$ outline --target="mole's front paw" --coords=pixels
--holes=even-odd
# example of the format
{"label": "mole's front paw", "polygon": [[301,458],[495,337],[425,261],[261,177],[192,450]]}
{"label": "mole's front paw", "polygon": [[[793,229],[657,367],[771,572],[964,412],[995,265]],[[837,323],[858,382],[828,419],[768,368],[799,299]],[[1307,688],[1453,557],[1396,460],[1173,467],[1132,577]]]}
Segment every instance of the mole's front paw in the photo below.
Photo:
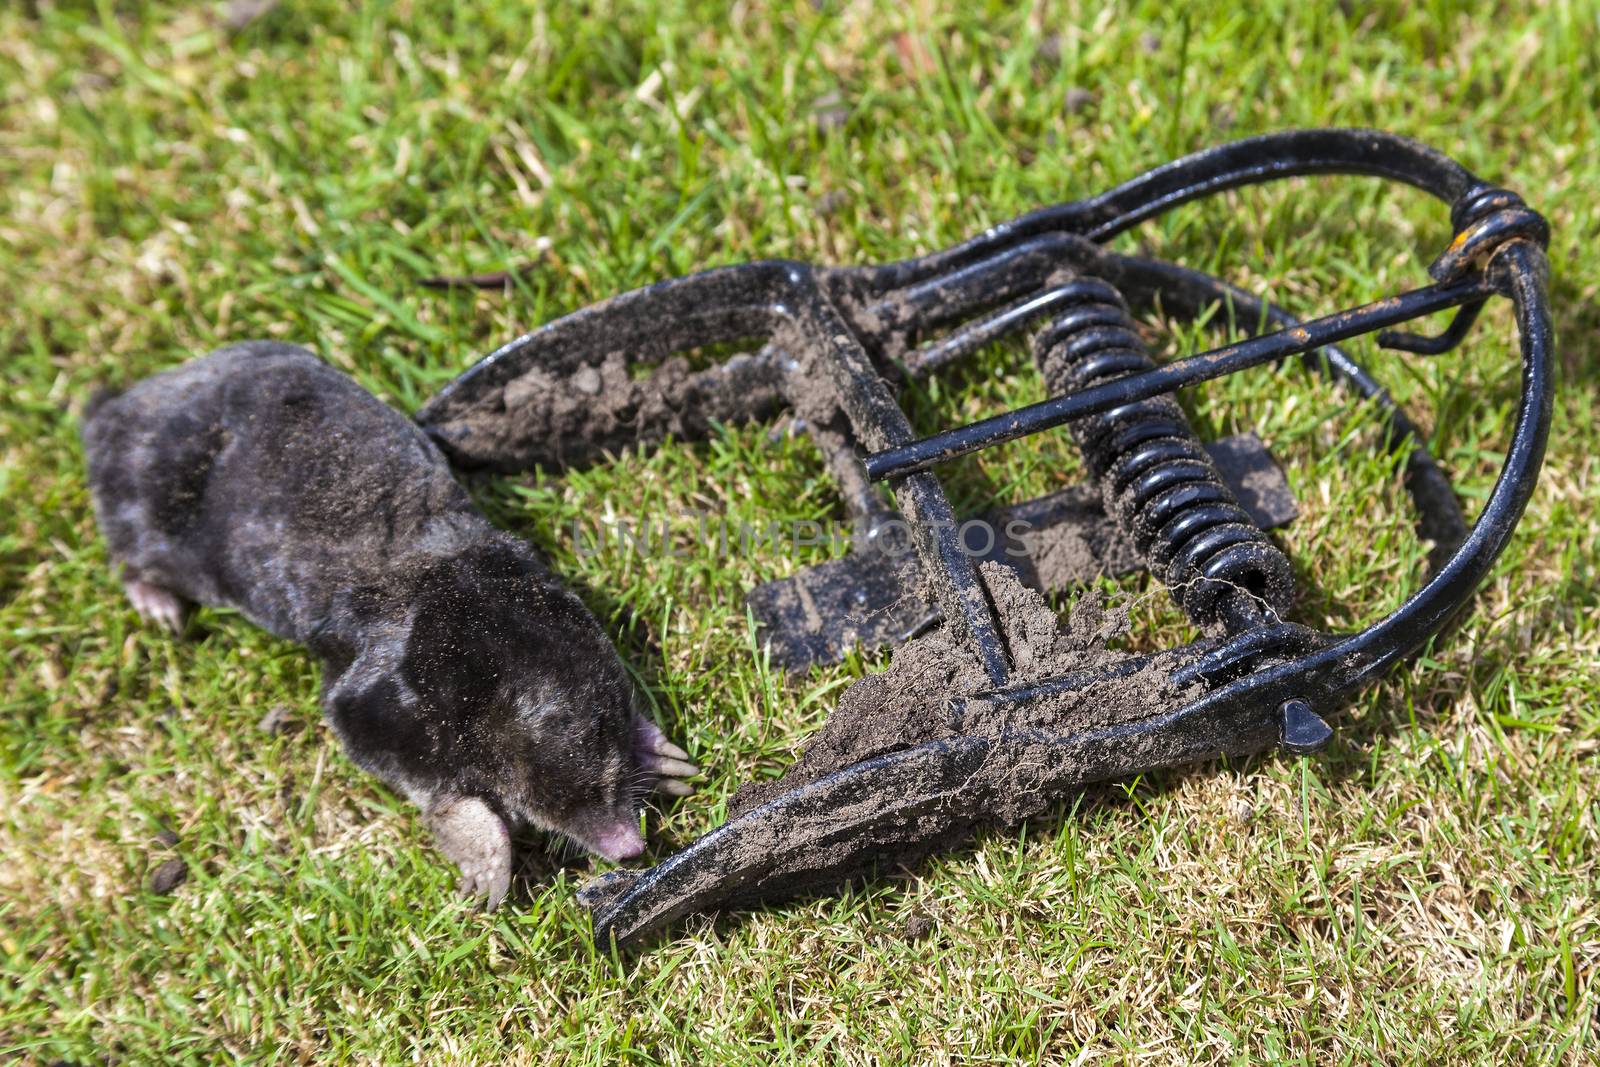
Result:
{"label": "mole's front paw", "polygon": [[504,822],[483,800],[473,797],[444,798],[425,813],[425,820],[435,834],[437,846],[443,854],[457,864],[461,871],[460,892],[468,898],[483,898],[485,910],[493,910],[506,895],[510,882],[512,855],[510,836]]}
{"label": "mole's front paw", "polygon": [[125,581],[126,596],[140,617],[147,622],[153,622],[175,634],[182,632],[186,611],[184,601],[174,593],[162,587],[137,579]]}
{"label": "mole's front paw", "polygon": [[659,776],[654,786],[660,792],[676,796],[688,796],[694,792],[694,787],[680,779],[699,774],[699,768],[687,760],[688,753],[668,740],[658,726],[646,718],[636,715],[634,719],[635,758],[641,769]]}

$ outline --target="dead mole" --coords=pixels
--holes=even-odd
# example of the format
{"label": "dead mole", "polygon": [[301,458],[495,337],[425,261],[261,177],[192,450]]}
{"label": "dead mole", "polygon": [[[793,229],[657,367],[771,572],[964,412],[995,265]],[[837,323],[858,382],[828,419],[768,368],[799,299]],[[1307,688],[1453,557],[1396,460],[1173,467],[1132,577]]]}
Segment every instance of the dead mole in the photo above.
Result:
{"label": "dead mole", "polygon": [[686,754],[633,708],[633,689],[614,647],[595,618],[523,542],[494,528],[474,507],[438,449],[416,425],[304,349],[272,341],[232,345],[91,403],[82,428],[95,511],[130,600],[141,616],[178,630],[191,603],[232,607],[276,635],[305,644],[322,660],[324,712],[352,759],[417,803],[443,852],[461,867],[463,891],[496,905],[509,887],[512,832],[527,826],[558,832],[608,860],[625,860],[643,851],[636,807],[651,786],[680,796],[691,791],[679,778],[696,773]]}

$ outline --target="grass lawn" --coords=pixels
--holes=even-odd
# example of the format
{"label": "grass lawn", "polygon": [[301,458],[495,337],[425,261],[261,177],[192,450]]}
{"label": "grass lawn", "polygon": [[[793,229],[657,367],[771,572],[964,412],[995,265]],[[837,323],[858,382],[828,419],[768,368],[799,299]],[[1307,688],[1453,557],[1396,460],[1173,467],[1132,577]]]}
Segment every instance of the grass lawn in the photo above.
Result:
{"label": "grass lawn", "polygon": [[[555,5],[289,0],[244,26],[230,27],[224,3],[21,2],[0,8],[0,942],[0,1053],[39,1063],[278,1061],[474,1063],[1596,1062],[1600,843],[1600,518],[1600,258],[1600,5],[1590,0],[1464,10],[1454,3],[1189,5],[1154,1],[1099,15],[1087,5],[773,4]],[[1077,197],[1217,140],[1298,125],[1376,125],[1421,138],[1517,191],[1549,218],[1561,388],[1545,474],[1513,544],[1461,629],[1360,697],[1322,757],[1211,765],[1093,788],[1033,823],[847,893],[692,925],[636,960],[597,950],[574,892],[589,872],[553,845],[496,914],[470,910],[407,803],[355,769],[317,718],[317,671],[304,653],[225,612],[202,611],[182,642],[141,626],[121,596],[91,516],[75,429],[86,397],[231,341],[265,336],[304,343],[408,411],[482,353],[531,326],[626,288],[718,264],[776,255],[859,263],[921,253],[1042,204]],[[657,858],[717,824],[741,781],[778,774],[847,683],[883,658],[787,677],[762,665],[741,592],[825,556],[825,550],[586,552],[570,533],[612,517],[719,515],[731,523],[841,517],[843,508],[811,445],[747,427],[578,470],[472,481],[495,520],[544,547],[612,631],[665,727],[707,769],[699,794],[650,818]],[[1418,586],[1423,556],[1394,462],[1373,458],[1371,412],[1291,369],[1249,373],[1183,396],[1203,434],[1257,431],[1285,465],[1303,513],[1281,536],[1300,570],[1299,622],[1346,629],[1383,615]],[[1413,287],[1450,236],[1445,209],[1411,191],[1353,179],[1297,182],[1184,208],[1119,240],[1221,274],[1310,315]],[[1497,471],[1519,382],[1503,301],[1455,353],[1430,361],[1353,345],[1421,421],[1472,514]],[[1004,347],[907,401],[927,431],[1042,396],[1021,347]],[[1061,433],[952,465],[958,508],[1061,488],[1080,475]],[[1130,579],[1142,645],[1193,636],[1163,593]],[[532,262],[512,293],[427,291],[419,278]],[[148,889],[153,871],[180,857],[189,878],[167,896]],[[1193,351],[1213,337],[1178,325],[1167,354]],[[263,730],[272,708],[298,729]]]}

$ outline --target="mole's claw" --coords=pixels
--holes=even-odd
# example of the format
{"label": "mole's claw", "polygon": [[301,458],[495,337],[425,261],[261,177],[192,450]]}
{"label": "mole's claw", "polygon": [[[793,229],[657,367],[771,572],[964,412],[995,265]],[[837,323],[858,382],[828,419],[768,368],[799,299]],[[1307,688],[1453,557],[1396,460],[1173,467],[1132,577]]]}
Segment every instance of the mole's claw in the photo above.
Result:
{"label": "mole's claw", "polygon": [[687,751],[677,745],[670,742],[663,737],[655,746],[653,750],[658,755],[687,761],[689,757]]}
{"label": "mole's claw", "polygon": [[153,623],[176,634],[182,632],[184,619],[184,605],[178,596],[164,588],[138,579],[125,582],[125,590],[130,602],[142,619]]}
{"label": "mole's claw", "polygon": [[482,870],[470,872],[464,872],[458,884],[459,893],[470,900],[481,900],[484,911],[492,911],[502,902],[509,889],[509,869],[503,871],[497,870]]}
{"label": "mole's claw", "polygon": [[636,713],[634,717],[635,747],[640,753],[651,754],[682,760],[688,760],[688,754],[685,750],[669,741],[659,727],[652,721]]}
{"label": "mole's claw", "polygon": [[651,755],[645,757],[641,762],[641,766],[648,770],[664,775],[679,777],[692,776],[699,773],[699,768],[695,765],[684,760]]}
{"label": "mole's claw", "polygon": [[656,784],[656,790],[665,794],[681,797],[692,796],[695,791],[694,787],[676,778],[661,778]]}

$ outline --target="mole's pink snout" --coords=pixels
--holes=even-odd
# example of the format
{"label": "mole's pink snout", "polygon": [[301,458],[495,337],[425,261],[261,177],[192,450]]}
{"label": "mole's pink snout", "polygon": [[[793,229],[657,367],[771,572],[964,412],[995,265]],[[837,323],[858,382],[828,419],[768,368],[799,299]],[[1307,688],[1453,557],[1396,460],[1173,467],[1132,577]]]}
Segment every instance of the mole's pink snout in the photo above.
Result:
{"label": "mole's pink snout", "polygon": [[623,822],[618,822],[600,827],[592,837],[591,850],[608,861],[617,862],[638,857],[644,850],[645,842],[636,825]]}

